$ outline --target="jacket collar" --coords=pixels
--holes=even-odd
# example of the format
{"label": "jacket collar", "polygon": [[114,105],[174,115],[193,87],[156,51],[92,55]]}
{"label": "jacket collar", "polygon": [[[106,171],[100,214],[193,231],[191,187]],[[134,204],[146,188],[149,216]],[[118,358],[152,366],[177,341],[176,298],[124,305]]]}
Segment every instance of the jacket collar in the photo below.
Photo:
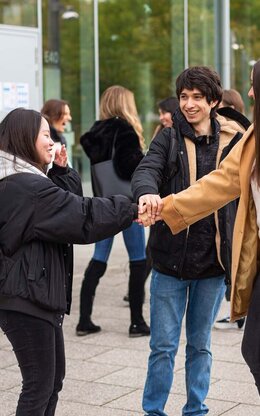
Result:
{"label": "jacket collar", "polygon": [[0,150],[0,180],[1,180],[11,175],[21,173],[28,173],[35,174],[46,177],[46,175],[40,170],[34,166],[15,156],[4,151]]}
{"label": "jacket collar", "polygon": [[220,129],[220,125],[216,118],[211,118],[211,125],[213,134],[209,136],[204,135],[200,136],[195,136],[195,134],[192,125],[189,123],[187,121],[180,109],[177,109],[174,115],[174,124],[175,128],[179,131],[182,137],[186,137],[193,141],[196,144],[207,142],[211,143],[215,141],[219,135]]}

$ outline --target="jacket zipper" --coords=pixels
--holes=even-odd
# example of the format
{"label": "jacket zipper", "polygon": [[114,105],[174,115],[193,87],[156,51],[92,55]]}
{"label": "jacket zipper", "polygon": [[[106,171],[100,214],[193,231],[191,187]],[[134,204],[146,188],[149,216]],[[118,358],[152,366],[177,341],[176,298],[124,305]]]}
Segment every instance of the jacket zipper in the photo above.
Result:
{"label": "jacket zipper", "polygon": [[[186,234],[184,243],[183,254],[181,258],[180,264],[177,275],[182,281],[181,275],[183,267],[186,254],[187,246],[189,231],[189,226],[186,231]],[[182,171],[182,186],[184,190],[185,188],[185,167],[183,159],[183,151],[181,151],[177,154],[179,154],[180,163]]]}

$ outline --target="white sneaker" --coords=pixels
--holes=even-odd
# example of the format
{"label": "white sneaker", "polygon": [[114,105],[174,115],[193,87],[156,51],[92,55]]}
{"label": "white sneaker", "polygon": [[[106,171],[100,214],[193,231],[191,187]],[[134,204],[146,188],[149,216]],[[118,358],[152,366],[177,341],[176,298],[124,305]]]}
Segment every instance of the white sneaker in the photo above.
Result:
{"label": "white sneaker", "polygon": [[214,327],[214,328],[219,329],[225,329],[223,330],[230,329],[237,329],[242,330],[244,326],[245,320],[245,318],[241,318],[237,320],[234,322],[230,322],[230,317],[226,317],[222,319],[215,322]]}

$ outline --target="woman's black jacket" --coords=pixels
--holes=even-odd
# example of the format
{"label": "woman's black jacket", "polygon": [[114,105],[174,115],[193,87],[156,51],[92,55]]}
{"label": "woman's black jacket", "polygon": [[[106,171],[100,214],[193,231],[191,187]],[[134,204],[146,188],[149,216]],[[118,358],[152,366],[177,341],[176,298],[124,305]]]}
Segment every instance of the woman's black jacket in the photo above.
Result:
{"label": "woman's black jacket", "polygon": [[[113,141],[115,148],[115,152],[113,160],[115,169],[119,177],[125,180],[130,180],[135,169],[143,157],[143,153],[141,149],[138,136],[134,129],[127,121],[117,117],[104,120],[96,121],[90,130],[81,136],[80,142],[91,163],[91,165],[111,159],[112,155]],[[95,191],[93,188],[93,192],[95,196]]]}
{"label": "woman's black jacket", "polygon": [[[130,202],[128,198],[121,196],[106,198],[84,198],[73,193],[81,193],[81,185],[79,176],[75,170],[68,168],[62,168],[55,166],[49,171],[49,178],[42,174],[35,168],[27,164],[30,168],[17,169],[12,160],[12,156],[0,151],[0,308],[25,312],[52,321],[59,320],[66,311],[70,310],[72,275],[72,252],[68,247],[74,243],[79,244],[91,243],[112,236],[130,226],[137,214],[136,206]],[[8,163],[3,166],[7,159]]]}

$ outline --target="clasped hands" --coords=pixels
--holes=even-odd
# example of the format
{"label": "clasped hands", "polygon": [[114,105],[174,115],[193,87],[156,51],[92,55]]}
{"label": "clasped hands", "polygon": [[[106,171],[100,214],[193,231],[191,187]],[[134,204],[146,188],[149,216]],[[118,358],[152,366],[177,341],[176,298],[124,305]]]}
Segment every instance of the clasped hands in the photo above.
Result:
{"label": "clasped hands", "polygon": [[161,213],[161,212],[163,208],[163,202],[159,195],[151,194],[145,194],[147,195],[143,195],[139,198],[138,213],[138,217],[137,222],[141,225],[145,226],[146,227],[155,224],[156,221],[162,220]]}

